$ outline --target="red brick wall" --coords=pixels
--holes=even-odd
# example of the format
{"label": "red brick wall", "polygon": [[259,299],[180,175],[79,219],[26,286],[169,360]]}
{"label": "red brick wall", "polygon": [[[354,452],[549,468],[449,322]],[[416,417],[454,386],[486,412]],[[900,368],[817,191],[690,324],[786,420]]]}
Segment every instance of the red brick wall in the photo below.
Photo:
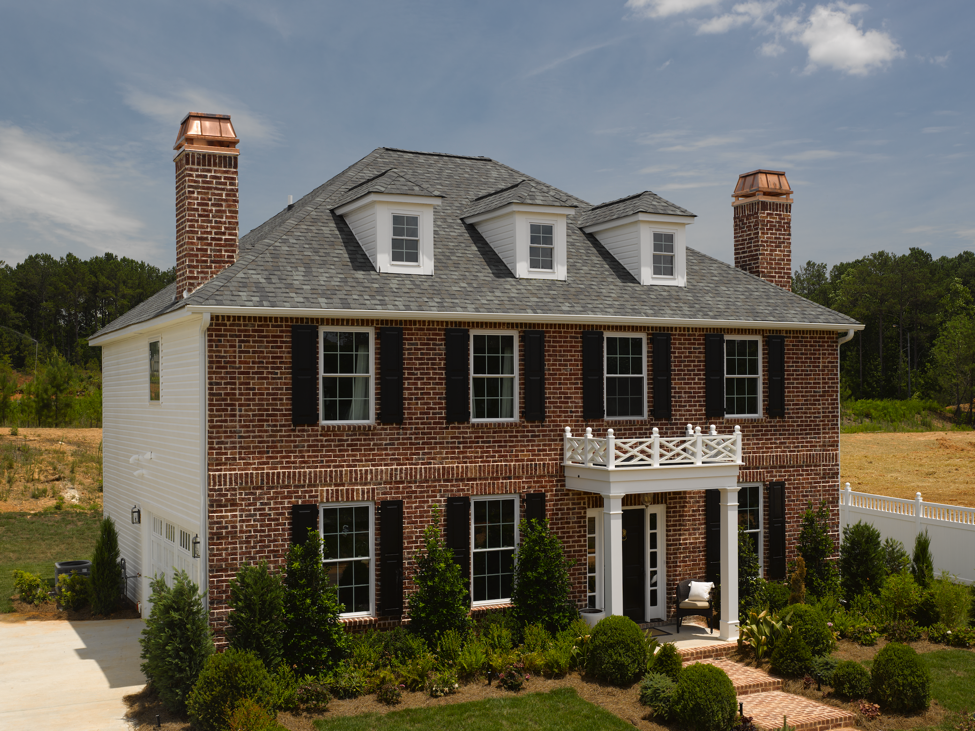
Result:
{"label": "red brick wall", "polygon": [[192,292],[236,261],[238,229],[238,190],[237,155],[183,150],[175,159],[176,175],[177,291],[180,297],[186,291]]}
{"label": "red brick wall", "polygon": [[791,292],[791,204],[765,199],[752,199],[734,203],[734,248],[735,266]]}
{"label": "red brick wall", "polygon": [[[786,336],[786,418],[704,420],[704,329],[672,328],[673,420],[582,420],[581,325],[546,326],[546,419],[545,423],[488,424],[445,424],[444,419],[444,327],[508,330],[538,329],[537,323],[506,324],[215,317],[208,331],[209,432],[209,591],[218,631],[225,613],[229,581],[241,563],[264,559],[280,565],[290,536],[290,505],[298,503],[403,499],[405,553],[408,558],[420,547],[420,535],[434,504],[444,506],[447,496],[545,492],[547,513],[564,544],[566,556],[576,561],[574,599],[581,603],[585,595],[585,508],[602,506],[601,497],[566,491],[561,467],[563,427],[570,426],[575,434],[590,425],[600,437],[610,425],[620,438],[648,437],[655,425],[664,437],[682,434],[687,423],[704,427],[713,422],[721,434],[742,427],[744,462],[739,482],[785,480],[790,523],[787,542],[790,560],[795,555],[796,521],[808,501],[826,499],[832,507],[834,530],[838,521],[838,389],[835,333],[768,330]],[[290,325],[294,322],[348,326],[398,325],[404,327],[405,419],[403,425],[336,426],[292,426],[290,394]],[[703,493],[669,493],[652,497],[653,502],[667,504],[667,596],[670,601],[677,580],[704,575]],[[625,504],[642,504],[643,496],[630,496]]]}

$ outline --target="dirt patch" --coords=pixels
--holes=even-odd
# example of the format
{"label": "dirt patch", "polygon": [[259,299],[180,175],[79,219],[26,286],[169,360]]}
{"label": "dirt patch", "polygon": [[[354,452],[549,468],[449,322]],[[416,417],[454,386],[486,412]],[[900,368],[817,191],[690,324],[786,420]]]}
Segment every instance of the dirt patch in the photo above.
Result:
{"label": "dirt patch", "polygon": [[77,611],[58,608],[54,601],[38,605],[30,605],[16,599],[12,601],[14,612],[0,616],[16,621],[37,620],[98,621],[120,619],[139,619],[140,615],[135,604],[127,599],[123,600],[122,604],[117,611],[107,616],[93,614],[90,607]]}
{"label": "dirt patch", "polygon": [[65,503],[100,508],[102,504],[102,430],[93,428],[83,429],[55,428],[19,428],[16,436],[11,435],[8,427],[0,430],[0,512],[35,512],[56,504],[60,496]]}
{"label": "dirt patch", "polygon": [[851,490],[913,500],[916,492],[920,492],[925,502],[975,507],[975,491],[972,477],[975,460],[975,432],[880,433],[841,434],[842,483],[850,482]]}

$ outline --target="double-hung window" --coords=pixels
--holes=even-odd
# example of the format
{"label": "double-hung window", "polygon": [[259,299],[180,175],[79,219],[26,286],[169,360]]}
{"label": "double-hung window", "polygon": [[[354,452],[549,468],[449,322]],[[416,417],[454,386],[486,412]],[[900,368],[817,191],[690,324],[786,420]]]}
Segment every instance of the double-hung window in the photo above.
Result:
{"label": "double-hung window", "polygon": [[549,224],[530,223],[529,269],[550,271],[554,270],[554,226]]}
{"label": "double-hung window", "polygon": [[392,214],[392,221],[391,262],[402,264],[419,264],[420,237],[419,232],[419,216],[399,214]]}
{"label": "double-hung window", "polygon": [[518,497],[474,498],[472,506],[472,602],[491,602],[506,601],[510,599],[513,581],[513,555],[517,541]]}
{"label": "double-hung window", "polygon": [[370,423],[373,418],[373,381],[374,377],[373,354],[373,330],[361,328],[326,328],[321,329],[321,419],[323,423]]}
{"label": "double-hung window", "polygon": [[586,566],[587,588],[587,608],[601,609],[603,605],[601,600],[602,594],[600,557],[601,559],[601,526],[603,511],[599,509],[587,511],[587,551]]}
{"label": "double-hung window", "polygon": [[660,276],[673,277],[675,273],[675,236],[673,233],[657,232],[653,232],[653,276]]}
{"label": "double-hung window", "polygon": [[761,416],[760,396],[761,392],[761,340],[756,336],[725,337],[725,416]]}
{"label": "double-hung window", "polygon": [[150,402],[159,402],[161,399],[161,372],[160,341],[157,339],[149,342],[149,367],[148,371],[149,381],[148,397]]}
{"label": "double-hung window", "polygon": [[339,601],[344,605],[344,614],[370,614],[373,610],[373,505],[369,503],[352,503],[348,504],[326,504],[321,507],[321,532],[323,544],[323,562],[330,582],[337,587]]}
{"label": "double-hung window", "polygon": [[762,533],[763,526],[762,521],[762,484],[744,484],[739,486],[738,497],[738,526],[743,529],[751,544],[753,549],[758,557],[761,576],[764,564]]}
{"label": "double-hung window", "polygon": [[472,404],[471,415],[473,421],[513,421],[517,419],[516,408],[518,390],[516,360],[516,337],[514,333],[475,333],[471,333],[471,390]]}
{"label": "double-hung window", "polygon": [[645,337],[641,335],[631,335],[623,336],[607,334],[605,338],[605,413],[607,418],[645,418],[646,373],[645,368]]}

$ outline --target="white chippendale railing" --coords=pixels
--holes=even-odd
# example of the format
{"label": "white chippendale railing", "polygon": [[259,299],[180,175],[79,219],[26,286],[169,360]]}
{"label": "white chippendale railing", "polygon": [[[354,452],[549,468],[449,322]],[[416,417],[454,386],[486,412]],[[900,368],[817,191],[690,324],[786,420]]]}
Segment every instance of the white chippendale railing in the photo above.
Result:
{"label": "white chippendale railing", "polygon": [[700,427],[694,428],[688,424],[684,437],[664,438],[659,435],[658,428],[654,427],[650,439],[619,439],[615,437],[613,429],[608,429],[606,438],[593,437],[591,428],[586,428],[585,436],[573,437],[569,427],[565,427],[564,444],[564,465],[578,465],[602,467],[609,469],[625,467],[652,467],[686,465],[729,464],[740,464],[742,455],[740,426],[735,426],[733,435],[719,435],[712,424],[708,433],[703,433]]}

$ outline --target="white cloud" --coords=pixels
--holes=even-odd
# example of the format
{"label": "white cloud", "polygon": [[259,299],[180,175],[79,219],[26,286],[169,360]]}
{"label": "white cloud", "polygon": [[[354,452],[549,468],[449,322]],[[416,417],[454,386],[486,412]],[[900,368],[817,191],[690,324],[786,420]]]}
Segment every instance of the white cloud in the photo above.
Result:
{"label": "white cloud", "polygon": [[571,60],[583,55],[606,47],[618,43],[621,39],[614,40],[598,44],[576,50],[556,60],[528,72],[525,76],[527,78],[549,71]]}
{"label": "white cloud", "polygon": [[729,13],[724,15],[717,16],[700,24],[697,30],[697,34],[720,34],[728,32],[732,29],[748,23],[750,19],[746,15]]}
{"label": "white cloud", "polygon": [[713,7],[720,4],[722,0],[627,0],[626,7],[630,8],[642,15],[648,17],[665,17],[682,13],[690,12],[707,7]]}
{"label": "white cloud", "polygon": [[956,231],[955,233],[957,237],[965,239],[971,239],[975,240],[975,228],[971,228],[969,229],[964,229]]}
{"label": "white cloud", "polygon": [[760,27],[767,24],[766,20],[774,11],[779,4],[780,0],[771,0],[764,2],[752,1],[740,3],[733,6],[731,12],[724,15],[716,16],[700,24],[697,31],[698,34],[716,34],[725,33],[734,28],[748,24]]}
{"label": "white cloud", "polygon": [[795,41],[806,47],[808,54],[807,72],[811,72],[819,66],[827,66],[852,75],[865,76],[871,72],[885,67],[895,59],[904,56],[904,52],[888,33],[876,30],[863,31],[859,24],[853,22],[852,16],[865,11],[868,7],[860,4],[833,3],[814,7],[806,21],[785,26]]}
{"label": "white cloud", "polygon": [[660,148],[661,152],[688,152],[706,148],[738,143],[740,140],[734,137],[710,136],[689,143]]}
{"label": "white cloud", "polygon": [[786,49],[781,45],[773,40],[764,44],[760,47],[760,51],[763,56],[772,57],[776,57],[784,53]]}

